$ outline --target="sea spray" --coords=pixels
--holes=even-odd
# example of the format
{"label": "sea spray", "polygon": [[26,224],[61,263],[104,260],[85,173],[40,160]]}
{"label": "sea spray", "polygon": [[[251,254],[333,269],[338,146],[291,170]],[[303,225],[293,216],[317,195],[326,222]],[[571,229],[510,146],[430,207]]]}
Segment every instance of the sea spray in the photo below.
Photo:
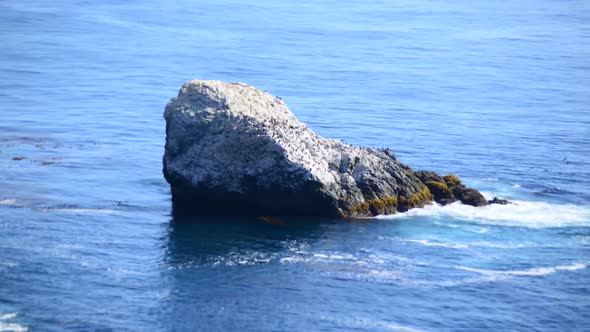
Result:
{"label": "sea spray", "polygon": [[574,205],[553,204],[544,202],[520,201],[513,201],[514,204],[502,205],[491,205],[478,208],[458,203],[442,206],[435,204],[429,205],[422,209],[411,210],[404,213],[388,216],[378,216],[378,218],[385,219],[394,219],[418,217],[451,218],[485,224],[490,224],[504,226],[519,226],[535,228],[577,226],[590,226],[590,208]]}

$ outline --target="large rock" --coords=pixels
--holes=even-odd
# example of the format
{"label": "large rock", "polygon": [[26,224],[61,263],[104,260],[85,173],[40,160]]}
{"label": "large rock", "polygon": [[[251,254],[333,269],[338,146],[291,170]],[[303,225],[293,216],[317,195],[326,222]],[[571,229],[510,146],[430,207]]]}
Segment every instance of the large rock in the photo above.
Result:
{"label": "large rock", "polygon": [[379,150],[352,146],[339,141],[318,136],[295,117],[281,99],[246,84],[196,80],[185,83],[177,96],[168,103],[164,115],[167,123],[164,161],[164,176],[171,185],[174,213],[188,212],[214,214],[232,214],[266,216],[297,215],[335,217],[362,217],[393,213],[415,207],[421,207],[432,201],[433,197],[429,189],[410,168],[399,162],[390,150]]}

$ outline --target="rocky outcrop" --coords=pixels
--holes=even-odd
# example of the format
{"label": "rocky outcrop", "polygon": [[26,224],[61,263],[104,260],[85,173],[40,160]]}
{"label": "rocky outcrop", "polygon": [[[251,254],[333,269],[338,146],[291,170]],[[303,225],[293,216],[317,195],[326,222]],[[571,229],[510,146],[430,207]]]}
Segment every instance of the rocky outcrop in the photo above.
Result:
{"label": "rocky outcrop", "polygon": [[487,202],[490,204],[497,204],[502,205],[515,204],[505,199],[501,199],[497,197],[495,197],[491,200]]}
{"label": "rocky outcrop", "polygon": [[282,100],[246,84],[196,80],[185,83],[177,96],[168,103],[164,115],[166,122],[166,142],[164,160],[164,174],[171,187],[174,213],[229,214],[268,216],[292,215],[336,217],[363,217],[393,213],[423,206],[435,199],[446,204],[457,199],[473,205],[481,205],[479,192],[465,187],[458,181],[453,185],[437,175],[428,177],[425,172],[417,173],[396,159],[391,151],[351,146],[340,141],[320,137],[295,118]]}
{"label": "rocky outcrop", "polygon": [[478,207],[490,204],[499,204],[504,205],[509,204],[509,201],[495,197],[494,199],[488,201],[480,192],[475,189],[466,187],[457,176],[452,174],[444,176],[442,176],[430,171],[419,171],[415,173],[421,181],[427,186],[433,195],[435,201],[441,205],[446,205],[458,201],[464,204]]}

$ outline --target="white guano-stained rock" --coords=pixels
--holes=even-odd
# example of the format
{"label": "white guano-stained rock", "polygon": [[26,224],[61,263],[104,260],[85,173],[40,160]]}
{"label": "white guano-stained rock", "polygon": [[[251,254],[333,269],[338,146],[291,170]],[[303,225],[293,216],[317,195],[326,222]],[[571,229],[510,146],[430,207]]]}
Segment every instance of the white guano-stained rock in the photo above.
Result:
{"label": "white guano-stained rock", "polygon": [[166,142],[164,160],[164,174],[171,187],[175,212],[227,215],[287,216],[292,215],[338,217],[362,217],[391,213],[426,204],[433,199],[426,186],[419,180],[411,169],[399,162],[389,150],[379,150],[351,146],[340,141],[320,137],[296,118],[282,100],[247,84],[194,80],[184,84],[178,95],[168,103],[164,115],[166,122]]}

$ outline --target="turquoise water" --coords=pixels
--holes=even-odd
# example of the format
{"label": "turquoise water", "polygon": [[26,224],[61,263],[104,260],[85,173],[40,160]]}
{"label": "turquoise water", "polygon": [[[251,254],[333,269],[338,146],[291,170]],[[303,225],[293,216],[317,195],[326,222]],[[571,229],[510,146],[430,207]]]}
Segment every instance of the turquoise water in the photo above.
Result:
{"label": "turquoise water", "polygon": [[[0,1],[0,203],[0,331],[148,331],[231,331],[347,331],[590,331],[590,4],[585,1],[302,1],[290,4],[266,1],[166,2]],[[282,97],[300,119],[318,133],[354,144],[391,148],[401,160],[415,168],[455,174],[490,196],[503,196],[518,204],[477,209],[460,205],[430,207],[405,214],[362,221],[286,219],[284,225],[271,225],[247,218],[173,220],[168,186],[161,173],[164,137],[163,107],[185,81],[195,78],[247,82]]]}

